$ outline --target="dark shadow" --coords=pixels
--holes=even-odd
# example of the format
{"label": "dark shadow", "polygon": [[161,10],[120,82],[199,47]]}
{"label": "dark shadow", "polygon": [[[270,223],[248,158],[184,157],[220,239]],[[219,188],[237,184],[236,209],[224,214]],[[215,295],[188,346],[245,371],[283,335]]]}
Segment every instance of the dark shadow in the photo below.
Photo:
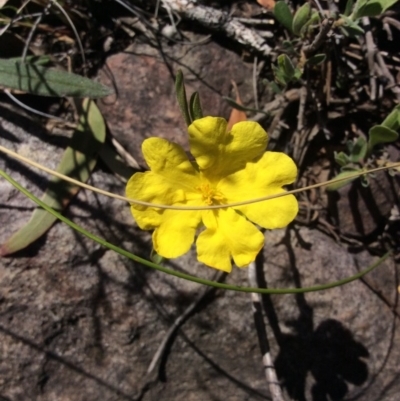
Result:
{"label": "dark shadow", "polygon": [[0,332],[28,346],[38,352],[45,355],[48,358],[62,364],[62,365],[79,374],[86,378],[95,382],[100,386],[112,392],[122,400],[135,401],[138,399],[136,397],[126,393],[124,391],[100,378],[81,368],[73,363],[70,362],[65,358],[59,355],[55,352],[47,350],[44,346],[40,345],[29,339],[5,327],[0,325]]}
{"label": "dark shadow", "polygon": [[[368,378],[368,367],[362,358],[368,358],[369,353],[365,346],[354,339],[353,335],[341,322],[334,319],[323,320],[315,329],[313,317],[313,309],[307,302],[304,294],[294,294],[299,311],[299,315],[297,319],[285,322],[288,326],[292,327],[294,334],[285,334],[281,332],[278,322],[278,317],[271,299],[269,295],[262,295],[264,307],[271,327],[280,349],[275,361],[275,367],[282,386],[286,389],[291,399],[298,401],[307,401],[306,390],[306,379],[310,372],[315,382],[311,389],[312,401],[342,401],[348,392],[348,383],[358,386],[362,385]],[[296,287],[302,287],[299,272],[296,266],[296,260],[290,241],[290,232],[288,228],[284,242],[288,252],[293,280]],[[259,284],[266,287],[267,283],[263,274],[259,274]],[[257,264],[262,266],[264,260],[260,259]]]}

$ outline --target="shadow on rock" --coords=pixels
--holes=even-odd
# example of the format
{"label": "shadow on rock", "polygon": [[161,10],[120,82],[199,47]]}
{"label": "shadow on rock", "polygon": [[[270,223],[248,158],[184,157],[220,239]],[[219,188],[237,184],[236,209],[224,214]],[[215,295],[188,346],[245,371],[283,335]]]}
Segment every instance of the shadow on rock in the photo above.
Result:
{"label": "shadow on rock", "polygon": [[[342,401],[348,392],[348,383],[358,386],[362,385],[368,378],[368,367],[365,361],[360,358],[369,358],[369,353],[366,347],[354,339],[353,334],[340,321],[333,319],[325,319],[314,329],[313,309],[307,302],[304,294],[300,293],[294,295],[298,309],[300,313],[298,318],[284,323],[293,328],[293,334],[287,334],[280,332],[279,319],[270,296],[262,295],[263,305],[267,316],[280,350],[275,362],[275,366],[279,380],[292,399],[298,401],[307,401],[310,392],[313,401]],[[296,265],[296,258],[290,240],[290,233],[289,228],[283,241],[287,248],[293,280],[297,288],[302,287],[299,272]],[[261,269],[257,269],[258,280],[261,287],[268,288],[262,269],[264,260],[256,260]],[[310,391],[306,390],[306,380],[310,372],[313,377],[314,383]],[[312,246],[298,238],[300,244],[308,249]]]}
{"label": "shadow on rock", "polygon": [[275,362],[277,373],[283,385],[293,400],[306,401],[305,386],[307,374],[311,373],[315,381],[311,391],[313,401],[343,400],[348,391],[348,382],[358,386],[365,382],[368,376],[368,368],[365,362],[361,359],[369,356],[368,350],[360,343],[354,340],[352,333],[338,321],[333,319],[328,319],[322,322],[313,332],[299,332],[294,335],[282,335],[280,339],[280,351]]}

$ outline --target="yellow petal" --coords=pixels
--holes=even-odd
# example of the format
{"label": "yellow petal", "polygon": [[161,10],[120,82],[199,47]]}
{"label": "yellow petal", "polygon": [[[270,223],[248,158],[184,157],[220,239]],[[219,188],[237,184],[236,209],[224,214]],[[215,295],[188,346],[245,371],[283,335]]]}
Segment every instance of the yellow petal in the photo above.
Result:
{"label": "yellow petal", "polygon": [[166,258],[176,258],[188,252],[194,240],[196,230],[201,221],[201,211],[189,211],[167,210],[162,214],[162,220],[159,226],[152,235],[154,248],[158,254]]}
{"label": "yellow petal", "polygon": [[[222,180],[218,186],[218,190],[222,192],[229,203],[267,196],[284,192],[282,186],[292,183],[295,179],[297,174],[297,170],[296,166],[291,158],[283,153],[275,152],[266,152],[261,159],[254,163],[248,163],[244,169]],[[264,228],[273,229],[287,226],[295,217],[298,212],[298,203],[293,194],[279,198],[238,207],[236,209],[241,211],[248,219]]]}
{"label": "yellow petal", "polygon": [[170,184],[175,184],[180,187],[185,186],[189,189],[193,189],[198,184],[193,182],[196,176],[198,176],[198,172],[188,158],[182,147],[177,144],[161,138],[152,137],[145,140],[142,145],[142,150],[146,161],[152,172],[167,178]]}
{"label": "yellow petal", "polygon": [[267,134],[261,126],[256,122],[246,121],[240,122],[234,125],[231,131],[227,132],[227,123],[225,119],[214,117],[206,117],[194,121],[188,128],[191,153],[193,154],[200,169],[207,171],[208,178],[212,181],[216,181],[222,177],[244,168],[245,164],[262,155],[265,150],[267,144],[268,138]]}
{"label": "yellow petal", "polygon": [[[175,173],[173,179],[169,179],[159,174],[150,171],[143,173],[137,173],[132,176],[127,183],[126,192],[127,197],[152,203],[166,205],[185,204],[188,199],[191,195],[194,196],[198,191],[193,187],[188,189],[177,181],[179,177],[179,173]],[[132,204],[133,207],[143,210],[144,206],[137,206]],[[196,182],[196,175],[191,180]],[[184,175],[181,180],[184,181],[186,177]],[[200,199],[200,194],[197,195]]]}
{"label": "yellow petal", "polygon": [[256,259],[257,255],[262,248],[264,243],[264,236],[254,225],[232,209],[231,208],[218,210],[206,211],[202,213],[203,222],[207,228],[199,236],[196,242],[197,246],[198,260],[210,266],[223,271],[230,272],[232,267],[231,261],[232,257],[237,266],[244,267]]}

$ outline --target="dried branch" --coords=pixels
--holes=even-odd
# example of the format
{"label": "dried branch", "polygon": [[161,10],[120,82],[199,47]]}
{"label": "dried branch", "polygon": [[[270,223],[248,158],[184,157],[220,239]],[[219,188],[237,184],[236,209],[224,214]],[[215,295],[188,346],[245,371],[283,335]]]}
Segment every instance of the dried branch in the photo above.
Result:
{"label": "dried branch", "polygon": [[[265,371],[266,378],[269,390],[273,401],[284,401],[282,391],[277,377],[275,368],[272,359],[262,310],[261,295],[256,293],[251,293],[252,305],[254,319],[261,350],[263,354],[262,360]],[[255,288],[258,287],[255,262],[252,262],[248,268],[248,277],[250,286]]]}
{"label": "dried branch", "polygon": [[320,31],[311,44],[303,47],[303,51],[305,55],[309,57],[311,55],[317,51],[323,44],[326,40],[334,22],[334,19],[330,18],[323,20]]}
{"label": "dried branch", "polygon": [[224,33],[227,37],[232,39],[243,45],[250,47],[254,51],[266,56],[270,54],[271,50],[270,46],[266,44],[264,38],[258,34],[255,30],[247,27],[236,19],[232,17],[227,13],[214,8],[198,5],[195,0],[162,0],[162,4],[165,9],[169,9],[177,13],[183,19],[196,22],[213,31]]}

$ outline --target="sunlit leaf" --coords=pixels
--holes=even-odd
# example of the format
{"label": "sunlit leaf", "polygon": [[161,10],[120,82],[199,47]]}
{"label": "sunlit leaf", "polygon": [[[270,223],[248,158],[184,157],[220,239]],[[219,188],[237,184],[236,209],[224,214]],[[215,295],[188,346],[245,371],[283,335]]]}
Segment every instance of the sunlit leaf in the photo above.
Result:
{"label": "sunlit leaf", "polygon": [[380,15],[390,7],[395,4],[399,0],[360,0],[356,2],[353,14],[353,19],[355,20],[364,17],[372,17]]}
{"label": "sunlit leaf", "polygon": [[[85,99],[83,103],[79,124],[71,139],[71,144],[65,151],[56,171],[81,181],[86,182],[90,176],[91,172],[95,166],[97,153],[101,146],[104,142],[106,130],[103,118],[99,110],[93,101]],[[0,256],[11,254],[25,248],[43,235],[53,225],[57,218],[43,209],[36,209],[33,213],[28,223],[10,237],[0,248]],[[48,188],[41,200],[56,210],[61,211],[67,206],[75,194],[79,191],[79,187],[68,183],[58,178],[53,177],[50,182]]]}
{"label": "sunlit leaf", "polygon": [[376,125],[369,130],[369,134],[368,149],[370,150],[378,144],[394,142],[398,139],[399,135],[398,133],[387,127],[382,125]]}
{"label": "sunlit leaf", "polygon": [[66,96],[75,97],[84,97],[97,98],[106,96],[112,94],[111,90],[103,85],[82,76],[55,69],[42,66],[36,63],[22,63],[14,59],[9,60],[5,59],[0,59],[0,86],[8,89],[12,89],[36,95],[60,97]]}
{"label": "sunlit leaf", "polygon": [[325,188],[329,191],[335,191],[347,185],[359,177],[354,177],[347,179],[345,179],[347,177],[354,176],[355,173],[360,171],[355,169],[354,170],[350,170],[339,173],[335,178],[336,179],[342,179],[344,180],[338,181],[330,184]]}
{"label": "sunlit leaf", "polygon": [[183,74],[181,70],[180,69],[177,73],[175,81],[175,87],[177,98],[178,104],[186,124],[189,126],[192,123],[189,111],[184,82]]}
{"label": "sunlit leaf", "polygon": [[189,103],[190,112],[192,120],[194,120],[199,119],[203,117],[202,106],[201,108],[200,98],[198,92],[194,92],[191,96]]}

